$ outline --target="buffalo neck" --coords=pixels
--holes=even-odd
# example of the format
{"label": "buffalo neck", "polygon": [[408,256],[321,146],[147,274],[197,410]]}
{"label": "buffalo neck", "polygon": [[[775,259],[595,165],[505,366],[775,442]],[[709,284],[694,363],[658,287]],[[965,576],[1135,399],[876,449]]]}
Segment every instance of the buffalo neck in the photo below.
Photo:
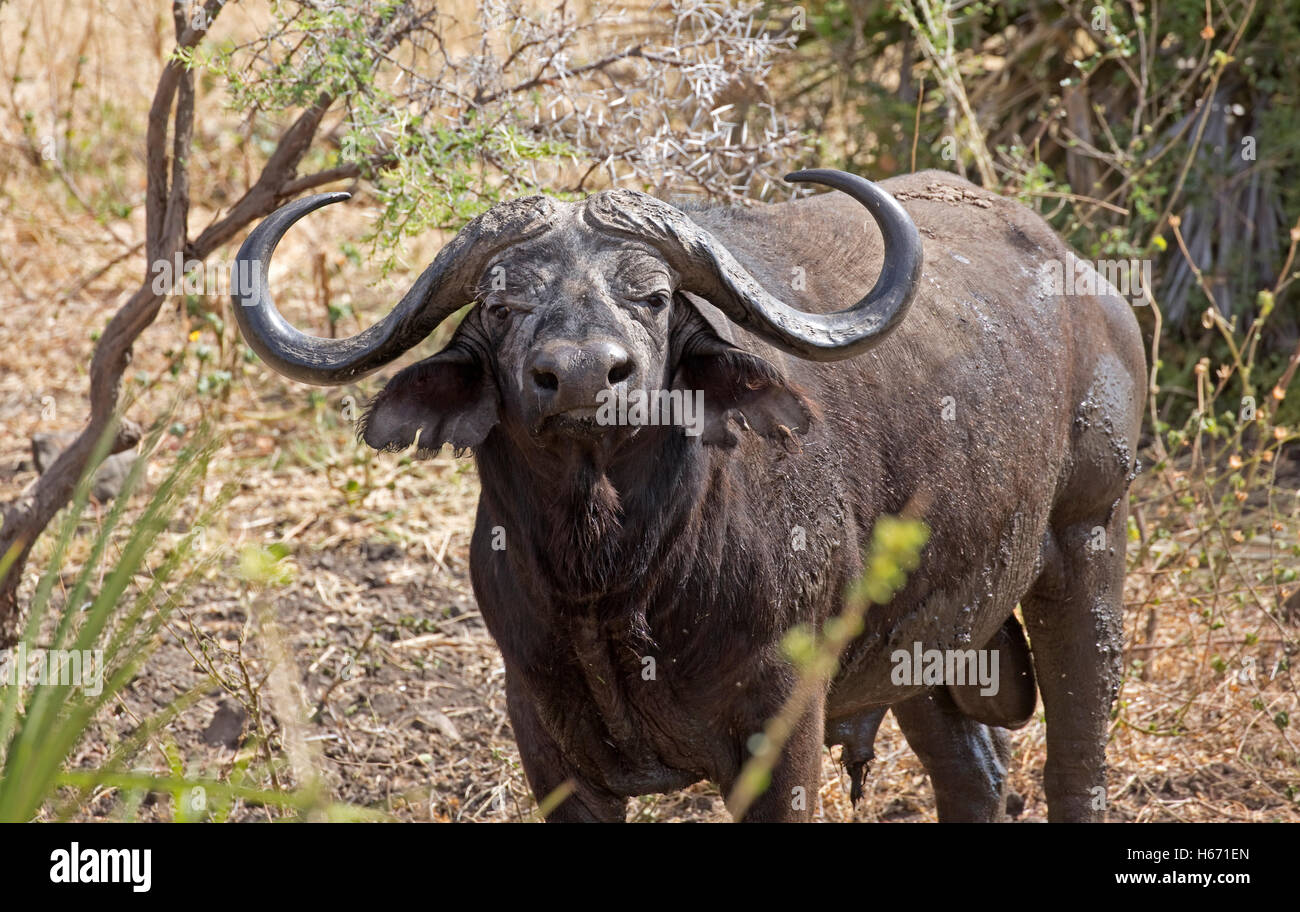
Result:
{"label": "buffalo neck", "polygon": [[506,565],[536,608],[565,613],[634,615],[633,627],[644,628],[646,613],[662,586],[678,584],[694,570],[697,533],[720,499],[709,494],[722,483],[726,459],[674,427],[646,428],[608,460],[587,453],[558,456],[516,444],[508,433],[495,429],[475,454],[482,489],[478,523],[503,530]]}

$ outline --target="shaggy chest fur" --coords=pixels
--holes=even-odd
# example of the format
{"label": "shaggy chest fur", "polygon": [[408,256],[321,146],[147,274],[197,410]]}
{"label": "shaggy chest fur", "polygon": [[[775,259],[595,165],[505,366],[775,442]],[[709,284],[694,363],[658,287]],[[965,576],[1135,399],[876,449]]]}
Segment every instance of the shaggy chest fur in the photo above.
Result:
{"label": "shaggy chest fur", "polygon": [[714,455],[661,463],[650,490],[621,490],[608,478],[575,473],[566,489],[561,479],[520,501],[519,473],[500,473],[490,451],[479,455],[483,486],[472,556],[473,579],[484,618],[546,733],[584,773],[619,794],[646,794],[706,779],[727,780],[745,759],[744,743],[777,708],[793,674],[780,646],[784,633],[798,622],[816,626],[839,607],[838,595],[857,560],[853,522],[835,485],[822,483],[812,499],[790,480],[802,476],[797,457],[768,454],[764,480],[737,476],[734,465]]}

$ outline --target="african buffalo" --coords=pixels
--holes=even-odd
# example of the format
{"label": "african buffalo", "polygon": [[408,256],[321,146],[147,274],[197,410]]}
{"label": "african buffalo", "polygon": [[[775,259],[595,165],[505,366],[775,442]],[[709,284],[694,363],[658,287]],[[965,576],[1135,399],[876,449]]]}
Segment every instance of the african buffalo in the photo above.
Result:
{"label": "african buffalo", "polygon": [[[1067,295],[1052,279],[1075,256],[1035,212],[944,172],[921,172],[875,184],[843,172],[815,169],[788,177],[841,191],[758,208],[675,206],[629,189],[608,190],[574,204],[536,196],[500,204],[474,220],[445,247],[392,312],[356,337],[335,340],[306,336],[281,318],[266,288],[273,248],[294,221],[347,194],[316,195],[281,207],[252,232],[237,257],[257,280],[234,299],[245,339],[272,369],[308,384],[346,384],[392,361],[472,302],[445,350],[396,374],[371,404],[359,431],[366,444],[384,450],[473,450],[482,490],[471,547],[471,576],[482,614],[504,657],[509,713],[528,780],[539,799],[569,780],[574,792],[549,815],[552,820],[623,820],[628,796],[673,790],[707,778],[730,793],[752,737],[784,702],[796,676],[780,645],[794,624],[818,626],[841,610],[877,516],[911,512],[931,529],[920,567],[888,606],[872,607],[829,689],[795,731],[748,820],[807,820],[819,782],[822,744],[842,744],[856,790],[880,720],[889,708],[933,780],[940,820],[991,820],[1004,816],[1007,731],[1031,718],[1041,690],[1047,723],[1046,795],[1051,820],[1095,820],[1104,804],[1106,730],[1120,672],[1127,491],[1134,474],[1144,386],[1144,352],[1132,309],[1107,282],[1081,283]],[[900,653],[997,649],[1001,688],[939,685],[892,675]],[[684,409],[701,404],[693,424],[607,419],[606,403],[675,390]],[[1033,654],[1015,614],[1020,604]]]}

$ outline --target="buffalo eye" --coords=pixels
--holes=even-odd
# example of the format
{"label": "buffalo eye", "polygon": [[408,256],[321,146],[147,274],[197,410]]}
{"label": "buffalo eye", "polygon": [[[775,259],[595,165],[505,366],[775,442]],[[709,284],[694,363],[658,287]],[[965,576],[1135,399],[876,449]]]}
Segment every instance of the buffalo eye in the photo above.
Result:
{"label": "buffalo eye", "polygon": [[487,310],[489,315],[499,322],[506,320],[510,316],[510,311],[509,307],[503,304],[493,304],[488,306]]}

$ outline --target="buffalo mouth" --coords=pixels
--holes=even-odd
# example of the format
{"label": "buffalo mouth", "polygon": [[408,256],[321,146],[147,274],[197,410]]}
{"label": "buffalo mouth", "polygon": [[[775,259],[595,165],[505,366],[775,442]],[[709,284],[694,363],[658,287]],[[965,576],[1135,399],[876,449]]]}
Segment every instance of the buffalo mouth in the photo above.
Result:
{"label": "buffalo mouth", "polygon": [[577,406],[544,416],[536,426],[535,436],[541,438],[552,438],[573,439],[589,441],[602,441],[626,436],[635,429],[598,420],[598,405]]}
{"label": "buffalo mouth", "polygon": [[638,436],[642,428],[636,424],[616,420],[611,422],[607,407],[594,403],[571,406],[540,416],[533,425],[531,436],[538,445],[553,448],[573,444],[584,445],[610,451]]}

